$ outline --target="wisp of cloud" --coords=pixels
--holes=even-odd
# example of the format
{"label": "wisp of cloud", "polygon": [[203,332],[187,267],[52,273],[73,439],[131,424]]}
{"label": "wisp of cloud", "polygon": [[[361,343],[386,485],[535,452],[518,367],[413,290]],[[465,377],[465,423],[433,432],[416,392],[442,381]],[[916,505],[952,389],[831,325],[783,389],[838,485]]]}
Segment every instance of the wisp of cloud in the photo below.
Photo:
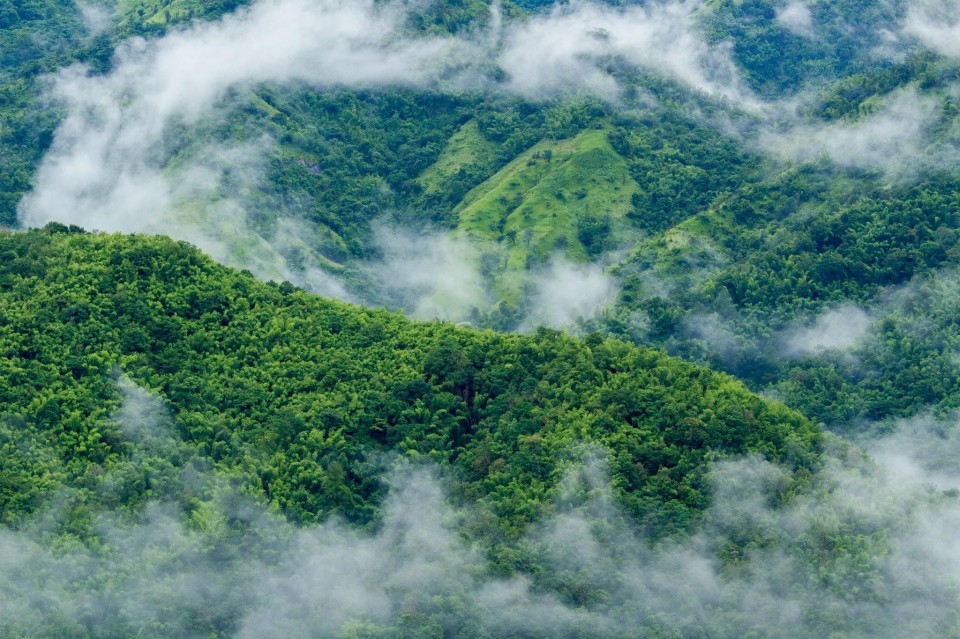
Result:
{"label": "wisp of cloud", "polygon": [[[163,233],[197,244],[220,261],[250,269],[262,277],[291,280],[325,294],[348,298],[345,288],[313,268],[311,278],[289,269],[274,230],[256,225],[241,192],[259,185],[274,141],[264,137],[226,143],[212,140],[181,140],[183,130],[229,117],[230,109],[243,100],[243,89],[265,82],[280,84],[303,83],[314,87],[445,86],[510,91],[536,99],[584,89],[616,94],[616,83],[604,67],[606,58],[619,55],[632,64],[664,72],[705,91],[724,94],[737,87],[734,69],[724,48],[708,46],[695,28],[696,2],[670,3],[650,8],[613,9],[580,2],[507,26],[493,19],[487,32],[456,37],[411,36],[405,27],[409,6],[401,2],[322,0],[263,0],[212,23],[197,24],[154,40],[132,39],[117,48],[112,72],[94,76],[82,64],[65,68],[50,79],[50,98],[63,106],[66,114],[35,176],[33,189],[19,204],[19,221],[28,227],[56,221],[104,231]],[[508,78],[499,84],[486,74],[499,66]]]}
{"label": "wisp of cloud", "polygon": [[[24,226],[38,226],[53,220],[106,231],[162,233],[194,242],[226,262],[237,253],[247,253],[247,266],[270,278],[290,275],[283,260],[249,224],[247,212],[234,193],[223,188],[225,174],[250,187],[263,175],[259,164],[272,143],[267,139],[229,145],[213,143],[187,158],[175,157],[177,141],[168,139],[173,126],[191,126],[224,110],[227,92],[262,82],[288,83],[303,82],[320,87],[338,85],[424,84],[435,79],[462,43],[448,38],[401,38],[398,33],[405,14],[398,3],[286,0],[267,0],[212,23],[197,25],[150,42],[135,38],[119,47],[112,73],[92,76],[84,66],[67,67],[51,80],[51,96],[65,107],[67,114],[37,172],[33,189],[19,205],[19,219]],[[236,243],[247,245],[239,252]]]}

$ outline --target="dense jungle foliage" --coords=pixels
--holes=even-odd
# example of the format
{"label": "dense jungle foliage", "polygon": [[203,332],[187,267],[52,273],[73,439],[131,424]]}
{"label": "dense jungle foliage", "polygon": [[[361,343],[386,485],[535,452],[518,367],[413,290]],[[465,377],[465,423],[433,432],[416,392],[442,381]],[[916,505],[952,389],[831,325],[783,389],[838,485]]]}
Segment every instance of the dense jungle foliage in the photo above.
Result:
{"label": "dense jungle foliage", "polygon": [[[618,508],[652,540],[681,535],[697,527],[710,495],[706,478],[709,462],[749,453],[791,469],[778,490],[780,500],[807,483],[819,464],[820,430],[794,412],[751,394],[738,381],[650,350],[594,336],[579,341],[547,328],[528,336],[498,334],[439,323],[414,323],[393,312],[353,307],[306,294],[288,284],[260,284],[248,274],[219,266],[185,243],[141,236],[93,235],[53,223],[44,230],[0,235],[0,404],[0,519],[10,530],[33,531],[45,545],[109,556],[117,551],[103,520],[106,513],[136,522],[158,500],[169,501],[188,530],[223,544],[209,517],[231,517],[204,473],[227,479],[247,499],[302,526],[339,517],[371,532],[382,524],[383,476],[397,457],[440,469],[450,500],[476,513],[460,534],[481,545],[489,563],[475,568],[482,574],[525,575],[574,603],[601,595],[574,573],[546,571],[524,539],[533,525],[556,510],[564,475],[598,454],[609,469]],[[197,631],[230,633],[237,614],[218,610],[195,622]],[[115,636],[94,617],[73,621],[75,636]],[[139,406],[130,397],[130,381],[158,398]],[[5,632],[37,632],[26,620],[0,622]],[[177,620],[151,630],[162,635],[182,631]],[[142,424],[166,422],[170,423],[152,431]]]}
{"label": "dense jungle foliage", "polygon": [[[951,636],[960,615],[948,601],[913,626],[882,614],[896,603],[951,593],[892,569],[918,513],[949,511],[956,494],[927,487],[899,512],[892,497],[867,515],[839,501],[820,511],[806,500],[879,473],[819,426],[846,435],[893,428],[903,418],[946,420],[960,407],[960,179],[958,172],[960,64],[903,34],[913,4],[875,0],[804,2],[709,0],[689,20],[714,49],[730,56],[738,77],[721,96],[612,54],[584,53],[618,87],[614,96],[582,87],[538,95],[510,89],[504,69],[491,69],[483,82],[320,87],[280,82],[242,83],[227,90],[208,117],[170,124],[149,159],[166,178],[212,149],[261,148],[254,170],[229,173],[212,195],[238,204],[243,220],[214,239],[242,268],[254,236],[272,246],[290,279],[308,288],[312,270],[335,282],[360,308],[220,266],[184,242],[143,235],[108,235],[54,222],[41,230],[18,229],[18,210],[68,108],[52,96],[55,74],[78,63],[90,76],[106,76],[124,64],[124,43],[152,42],[244,8],[244,0],[126,0],[116,3],[0,0],[0,228],[0,382],[0,577],[0,598],[27,616],[0,620],[0,636],[649,636]],[[355,611],[328,628],[306,600],[284,609],[304,627],[244,625],[257,573],[296,573],[294,545],[330,529],[347,538],[434,546],[396,528],[396,468],[432,468],[445,496],[417,517],[441,517],[447,546],[471,550],[437,554],[470,583],[415,565],[432,587],[388,578],[389,612]],[[408,321],[423,291],[392,288],[384,227],[454,250],[456,260],[405,269],[440,272],[454,262],[477,275],[479,294],[457,323]],[[402,38],[487,38],[490,29],[548,15],[556,3],[544,0],[407,2]],[[557,329],[536,327],[539,281],[558,261],[605,278],[614,294],[604,308]],[[736,479],[753,477],[763,490],[726,495],[744,511],[709,511],[729,459]],[[638,604],[637,575],[624,568],[639,557],[653,565],[665,606]],[[538,597],[536,610],[502,615],[501,601],[526,588]],[[822,471],[825,449],[852,467],[853,480]],[[194,563],[225,566],[192,584],[175,576]],[[789,599],[792,617],[771,630],[772,611]],[[191,200],[173,219],[184,221],[210,202]],[[782,571],[758,581],[753,562],[776,564]],[[583,28],[595,44],[612,36],[592,23]],[[378,582],[382,573],[354,566],[344,572]],[[908,130],[893,147],[876,141],[896,129]],[[709,592],[683,599],[684,588],[699,580]],[[405,546],[401,574],[422,558]],[[722,586],[679,569],[698,565]],[[662,568],[678,542],[685,561]],[[124,589],[149,594],[124,607]],[[606,7],[635,8],[644,3],[610,0]],[[673,571],[685,577],[671,592]]]}
{"label": "dense jungle foliage", "polygon": [[[183,243],[132,236],[92,236],[49,225],[46,231],[3,235],[3,400],[9,430],[39,449],[18,459],[18,471],[5,470],[4,522],[14,524],[30,514],[37,501],[90,472],[90,463],[108,466],[123,458],[126,444],[111,420],[118,407],[117,376],[124,375],[168,400],[179,434],[203,456],[221,464],[227,473],[253,471],[247,482],[296,521],[317,521],[335,513],[362,524],[376,519],[376,451],[394,451],[456,469],[457,495],[468,500],[489,499],[503,533],[516,535],[537,516],[578,440],[609,448],[619,497],[638,522],[661,536],[688,529],[704,504],[702,477],[705,461],[713,456],[751,452],[810,468],[817,444],[817,430],[796,414],[749,394],[734,379],[691,366],[653,351],[592,337],[579,342],[547,328],[530,337],[460,329],[445,323],[415,324],[391,312],[360,309],[310,296],[288,285],[260,284],[247,275],[219,267]],[[53,453],[55,468],[33,463]],[[130,506],[150,496],[131,496]]]}

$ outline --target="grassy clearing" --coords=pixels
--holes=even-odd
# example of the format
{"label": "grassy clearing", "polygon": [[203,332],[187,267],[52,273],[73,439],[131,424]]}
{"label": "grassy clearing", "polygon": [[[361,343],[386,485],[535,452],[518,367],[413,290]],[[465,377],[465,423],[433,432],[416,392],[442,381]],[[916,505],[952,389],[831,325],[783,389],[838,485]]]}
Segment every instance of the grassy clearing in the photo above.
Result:
{"label": "grassy clearing", "polygon": [[482,244],[495,247],[499,257],[495,275],[499,294],[505,299],[516,299],[522,273],[548,261],[552,255],[558,254],[575,261],[588,261],[589,252],[583,241],[593,242],[596,238],[586,237],[584,230],[592,221],[602,234],[613,236],[628,225],[624,218],[631,209],[631,198],[639,189],[630,175],[627,164],[612,148],[605,130],[589,130],[569,139],[542,141],[512,161],[488,180],[468,193],[456,210],[459,217],[459,232]]}
{"label": "grassy clearing", "polygon": [[458,178],[458,174],[472,166],[488,167],[496,151],[495,145],[482,136],[475,120],[470,120],[461,127],[449,140],[444,150],[434,164],[415,180],[428,196],[449,191],[452,185]]}

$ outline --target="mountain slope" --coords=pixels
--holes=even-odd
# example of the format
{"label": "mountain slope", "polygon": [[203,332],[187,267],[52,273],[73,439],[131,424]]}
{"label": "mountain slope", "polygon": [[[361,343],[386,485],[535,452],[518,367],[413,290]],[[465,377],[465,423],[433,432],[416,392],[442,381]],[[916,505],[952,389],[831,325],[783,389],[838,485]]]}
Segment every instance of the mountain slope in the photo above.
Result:
{"label": "mountain slope", "polygon": [[[494,274],[496,298],[513,303],[520,301],[520,275],[556,255],[580,262],[603,252],[605,242],[621,241],[630,224],[624,217],[632,210],[632,198],[640,191],[631,176],[626,162],[611,147],[604,130],[584,131],[569,140],[540,142],[519,156],[485,182],[469,192],[454,211],[459,217],[458,232],[482,246],[499,245],[500,263]],[[603,231],[588,233],[584,231],[592,227]]]}
{"label": "mountain slope", "polygon": [[[3,343],[2,400],[7,417],[41,446],[38,459],[53,454],[63,465],[53,474],[44,462],[8,477],[8,484],[43,496],[84,473],[90,463],[108,466],[121,458],[126,445],[110,419],[118,399],[114,378],[123,374],[169,400],[178,430],[196,451],[231,472],[240,471],[254,489],[296,520],[316,520],[337,512],[359,522],[371,520],[380,488],[370,474],[376,451],[394,451],[455,468],[461,495],[473,499],[501,495],[501,526],[519,531],[538,509],[522,514],[520,503],[549,496],[563,466],[580,441],[609,448],[620,497],[635,517],[661,534],[688,527],[702,504],[702,467],[708,456],[760,451],[778,461],[816,446],[817,431],[797,415],[748,394],[734,381],[642,349],[596,339],[579,342],[549,331],[527,337],[461,330],[445,324],[414,324],[393,313],[359,309],[312,297],[287,286],[258,284],[250,276],[220,268],[186,245],[154,238],[74,234],[51,228],[47,231],[3,236],[0,281]],[[6,495],[2,518],[10,524],[28,515],[31,508],[15,507],[23,498],[17,488]],[[244,459],[256,460],[253,469],[242,470]]]}

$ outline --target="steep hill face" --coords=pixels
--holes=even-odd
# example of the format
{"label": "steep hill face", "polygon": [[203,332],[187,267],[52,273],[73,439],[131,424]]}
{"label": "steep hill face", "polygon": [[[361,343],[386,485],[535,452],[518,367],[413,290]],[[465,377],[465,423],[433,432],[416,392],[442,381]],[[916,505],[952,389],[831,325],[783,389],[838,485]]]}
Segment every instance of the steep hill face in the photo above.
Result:
{"label": "steep hill face", "polygon": [[[0,224],[41,226],[51,219],[92,229],[153,231],[188,240],[222,261],[268,279],[290,280],[319,294],[502,330],[529,330],[541,323],[576,332],[598,331],[725,370],[833,427],[960,407],[960,389],[950,317],[959,307],[951,282],[958,265],[955,234],[958,65],[948,26],[940,25],[936,3],[865,2],[714,2],[650,8],[629,1],[563,6],[548,2],[323,3],[312,4],[175,1],[81,8],[53,2],[5,3],[0,11],[2,64]],[[318,25],[308,38],[290,37],[263,50],[291,51],[263,76],[204,66],[206,98],[184,89],[200,71],[182,63],[209,40],[226,49],[204,61],[232,59],[235,43],[267,37],[266,23],[281,31],[293,24]],[[357,55],[384,74],[369,79],[340,74]],[[305,56],[318,76],[304,78],[289,70]],[[824,341],[811,336],[826,326],[846,339]],[[344,64],[324,64],[331,50],[346,54]]]}
{"label": "steep hill face", "polygon": [[[0,636],[444,637],[862,637],[957,636],[956,544],[960,318],[960,54],[955,2],[754,0],[652,3],[455,0],[0,1],[0,225],[47,228],[0,235],[0,572]],[[813,425],[862,438],[873,459]],[[415,323],[394,311],[456,323]],[[89,234],[80,229],[147,233],[138,236]]]}
{"label": "steep hill face", "polygon": [[630,226],[625,216],[633,210],[632,199],[639,191],[624,160],[611,147],[604,130],[586,131],[569,140],[541,142],[522,154],[486,181],[468,193],[453,212],[459,217],[458,232],[481,247],[493,245],[499,260],[489,276],[494,284],[494,293],[498,300],[513,303],[521,302],[523,274],[557,256],[581,263],[603,252],[605,243],[623,243]]}
{"label": "steep hill face", "polygon": [[75,234],[50,226],[47,231],[2,236],[3,402],[8,422],[40,459],[53,455],[55,472],[22,456],[8,473],[3,520],[12,524],[31,514],[21,490],[46,499],[88,472],[91,463],[107,467],[123,458],[127,444],[110,420],[118,405],[117,377],[124,376],[164,398],[186,443],[228,472],[240,472],[252,489],[296,521],[315,521],[337,513],[359,523],[373,520],[380,491],[372,469],[387,450],[454,469],[459,498],[498,500],[499,523],[508,531],[520,531],[540,510],[520,504],[547,499],[578,446],[591,443],[608,450],[620,498],[637,521],[661,534],[687,529],[704,503],[702,476],[706,458],[758,451],[773,460],[809,466],[818,440],[817,430],[797,415],[751,395],[731,379],[640,348],[593,338],[582,343],[547,330],[528,337],[463,330],[444,324],[415,324],[387,311],[364,310],[310,296],[291,287],[260,284],[245,274],[218,267],[184,244],[156,238]]}
{"label": "steep hill face", "polygon": [[[44,230],[0,235],[0,522],[0,546],[29,563],[7,563],[10,571],[36,570],[35,577],[3,591],[7,610],[17,610],[0,627],[17,635],[119,636],[148,628],[163,636],[235,635],[265,592],[243,587],[249,570],[274,573],[280,589],[297,588],[285,571],[314,542],[334,554],[304,574],[312,581],[329,572],[351,581],[366,557],[378,562],[361,570],[399,570],[384,598],[408,597],[382,632],[451,623],[456,635],[477,622],[495,634],[510,634],[528,622],[482,619],[487,593],[461,583],[471,573],[481,584],[494,576],[534,580],[534,591],[576,606],[629,606],[576,568],[543,564],[554,551],[530,532],[585,499],[589,513],[563,515],[614,530],[641,530],[646,540],[682,537],[697,529],[710,496],[706,473],[720,459],[751,454],[783,469],[777,493],[782,500],[807,481],[820,462],[821,433],[797,413],[751,394],[734,380],[648,350],[592,336],[581,342],[545,329],[527,337],[464,329],[441,323],[413,323],[395,313],[353,307],[219,266],[187,244],[147,236],[91,235],[58,224]],[[320,603],[325,622],[294,606],[285,623],[263,619],[258,632],[277,637],[291,627],[334,635],[362,622],[392,618],[371,593],[341,611],[331,602]],[[168,575],[197,581],[203,593],[180,603]],[[33,589],[58,593],[60,603],[41,611]],[[385,537],[359,540],[331,518]],[[123,605],[116,589],[131,593],[136,605]],[[157,575],[149,584],[130,582],[137,575]]]}

